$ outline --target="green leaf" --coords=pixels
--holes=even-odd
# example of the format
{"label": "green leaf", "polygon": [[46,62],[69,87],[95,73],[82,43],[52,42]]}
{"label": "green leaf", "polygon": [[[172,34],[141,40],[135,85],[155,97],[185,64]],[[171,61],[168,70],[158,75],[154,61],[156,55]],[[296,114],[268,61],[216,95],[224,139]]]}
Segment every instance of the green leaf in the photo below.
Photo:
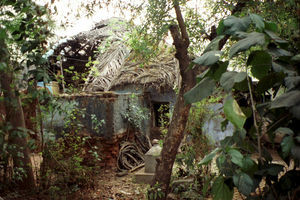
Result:
{"label": "green leaf", "polygon": [[272,65],[272,58],[267,52],[259,50],[259,51],[252,51],[248,58],[247,63],[248,66],[251,65],[251,71],[253,76],[259,79],[260,79],[267,75]]}
{"label": "green leaf", "polygon": [[295,105],[300,104],[300,91],[298,90],[294,90],[283,94],[276,98],[275,99],[275,100],[271,102],[271,109],[285,107],[291,107]]}
{"label": "green leaf", "polygon": [[250,14],[250,17],[253,23],[255,24],[256,28],[257,28],[261,31],[265,28],[265,24],[263,18],[260,16],[256,14]]}
{"label": "green leaf", "polygon": [[270,176],[275,176],[277,177],[280,172],[284,170],[284,166],[279,164],[270,164],[268,168],[267,169],[267,174],[272,175]]}
{"label": "green leaf", "polygon": [[237,73],[234,78],[234,82],[236,83],[241,82],[246,79],[247,75],[247,73],[245,72],[239,72],[241,73]]}
{"label": "green leaf", "polygon": [[290,154],[291,150],[295,145],[294,140],[292,136],[293,135],[289,135],[289,136],[283,138],[282,143],[281,141],[281,146],[284,159],[285,158]]}
{"label": "green leaf", "polygon": [[298,54],[294,56],[290,59],[293,61],[298,63],[299,61],[300,63],[300,54]]}
{"label": "green leaf", "polygon": [[281,63],[280,64],[276,62],[272,62],[272,69],[276,72],[283,72],[289,76],[295,76],[298,74],[293,70],[291,70],[289,69]]}
{"label": "green leaf", "polygon": [[231,90],[235,84],[241,82],[246,79],[247,75],[245,72],[240,72],[240,73],[233,71],[229,71],[231,72],[227,72],[223,73],[220,79],[220,83],[223,88],[228,92],[231,91]]}
{"label": "green leaf", "polygon": [[266,164],[260,167],[262,168],[262,169],[255,172],[256,175],[264,176],[269,175],[277,178],[279,173],[282,171],[283,171],[284,167],[283,165],[277,164]]}
{"label": "green leaf", "polygon": [[258,94],[261,94],[270,89],[277,83],[279,83],[279,84],[283,82],[285,76],[283,72],[272,72],[260,79],[257,86],[257,90],[256,90]]}
{"label": "green leaf", "polygon": [[268,47],[268,51],[272,56],[276,57],[280,57],[284,56],[288,57],[292,56],[292,53],[284,49],[278,48],[276,46],[270,45]]}
{"label": "green leaf", "polygon": [[241,31],[245,32],[248,28],[250,24],[250,18],[248,16],[241,18],[240,18],[233,16],[229,16],[224,20],[224,24],[225,28],[226,29],[225,34],[234,35],[236,32]]}
{"label": "green leaf", "polygon": [[0,62],[0,72],[5,72],[3,71],[7,70],[7,64],[4,62]]}
{"label": "green leaf", "polygon": [[276,33],[278,30],[277,24],[272,22],[266,22],[265,20],[265,29],[273,32]]}
{"label": "green leaf", "polygon": [[201,165],[205,165],[209,163],[210,161],[211,163],[211,161],[220,150],[220,148],[216,148],[216,149],[204,157],[198,164]]}
{"label": "green leaf", "polygon": [[234,149],[230,149],[228,152],[228,153],[231,157],[231,160],[232,162],[240,167],[244,166],[243,165],[243,156],[238,150]]}
{"label": "green leaf", "polygon": [[194,103],[200,101],[205,98],[212,94],[215,88],[215,81],[212,79],[208,77],[207,77],[202,80],[194,87],[189,91],[184,94],[184,98],[186,103],[189,104]]}
{"label": "green leaf", "polygon": [[[236,83],[235,84],[233,88],[236,90],[244,92],[246,92],[250,89],[248,87],[248,83],[247,79],[244,79],[243,81]],[[249,76],[249,78],[251,82],[251,78]]]}
{"label": "green leaf", "polygon": [[284,79],[286,87],[287,87],[287,91],[289,91],[293,89],[298,87],[300,84],[300,76],[292,77],[288,76],[290,77],[287,77]]}
{"label": "green leaf", "polygon": [[232,200],[233,196],[233,190],[229,188],[227,184],[225,184],[224,179],[222,176],[219,176],[214,182],[212,187],[212,191],[213,199],[216,200]]}
{"label": "green leaf", "polygon": [[287,41],[282,39],[273,32],[269,30],[265,30],[265,33],[272,39],[277,43],[282,44],[288,44],[288,42]]}
{"label": "green leaf", "polygon": [[238,189],[238,191],[247,196],[249,196],[251,192],[253,192],[255,188],[254,187],[254,182],[250,176],[247,174],[242,172],[238,174],[234,174],[233,179],[234,184]]}
{"label": "green leaf", "polygon": [[[0,40],[4,40],[7,36],[6,31],[5,29],[0,29]],[[2,46],[1,48],[3,48]]]}
{"label": "green leaf", "polygon": [[296,119],[300,120],[300,104],[298,104],[290,108],[290,111]]}
{"label": "green leaf", "polygon": [[224,35],[220,35],[218,36],[211,41],[207,46],[203,53],[205,53],[211,51],[218,51],[219,49],[219,45],[220,39],[221,41],[224,37]]}
{"label": "green leaf", "polygon": [[226,61],[225,62],[219,61],[218,64],[219,67],[214,71],[213,76],[214,79],[219,81],[223,73],[225,73],[227,69],[229,63],[230,62]]}
{"label": "green leaf", "polygon": [[243,157],[242,165],[242,169],[243,171],[249,173],[247,174],[251,173],[251,174],[255,172],[257,168],[257,164],[249,157],[245,157],[244,159]]}
{"label": "green leaf", "polygon": [[219,23],[218,27],[216,31],[218,36],[225,34],[224,33],[225,26],[224,25],[224,20],[222,19]]}
{"label": "green leaf", "polygon": [[292,135],[290,136],[294,135],[293,129],[292,131],[290,128],[283,127],[281,127],[277,129],[276,128],[275,133],[278,133],[282,135]]}
{"label": "green leaf", "polygon": [[246,120],[246,117],[240,108],[238,104],[230,94],[225,100],[224,107],[224,112],[227,119],[239,129],[242,129]]}
{"label": "green leaf", "polygon": [[251,47],[257,45],[263,45],[265,42],[265,36],[263,33],[253,32],[251,33],[249,33],[247,37],[241,40],[232,46],[229,53],[229,57],[231,58],[237,54],[237,53],[248,50]]}
{"label": "green leaf", "polygon": [[221,86],[226,90],[224,91],[230,92],[234,85],[234,78],[237,73],[238,72],[232,71],[228,72],[225,72],[224,75],[223,73],[220,79],[220,82]]}
{"label": "green leaf", "polygon": [[195,63],[203,66],[209,66],[215,64],[220,58],[223,53],[222,51],[210,51],[203,54],[203,55],[199,57],[192,61]]}

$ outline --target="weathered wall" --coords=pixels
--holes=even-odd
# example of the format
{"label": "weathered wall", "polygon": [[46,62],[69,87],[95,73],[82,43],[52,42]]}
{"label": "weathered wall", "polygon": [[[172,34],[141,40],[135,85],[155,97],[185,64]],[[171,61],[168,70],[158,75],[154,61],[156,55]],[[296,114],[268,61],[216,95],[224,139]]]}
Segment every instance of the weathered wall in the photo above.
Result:
{"label": "weathered wall", "polygon": [[[132,93],[128,93],[101,92],[99,92],[101,93],[87,94],[67,95],[61,96],[59,101],[64,105],[66,110],[69,107],[75,106],[80,109],[85,113],[85,117],[79,119],[83,126],[82,131],[89,134],[95,135],[106,138],[110,138],[116,135],[126,132],[128,125],[124,120],[122,116],[126,111],[128,107]],[[54,115],[53,127],[56,131],[63,130],[66,119],[66,113],[63,113]],[[93,123],[91,118],[92,114],[96,116],[98,121],[104,120],[105,122],[102,126],[98,132],[93,127]],[[143,94],[135,94],[139,99],[140,106],[147,106],[144,100]],[[149,129],[147,120],[145,121],[141,132],[145,134],[149,134]],[[49,127],[50,120],[48,118],[45,122],[45,127]]]}
{"label": "weathered wall", "polygon": [[209,111],[210,112],[206,113],[205,121],[202,128],[203,134],[205,134],[208,138],[212,144],[214,144],[219,145],[221,140],[228,136],[232,136],[234,131],[235,131],[234,125],[232,123],[228,122],[227,126],[224,131],[223,129],[222,131],[221,124],[225,119],[224,117],[223,104],[219,103],[215,104],[214,104],[207,106],[209,107]]}

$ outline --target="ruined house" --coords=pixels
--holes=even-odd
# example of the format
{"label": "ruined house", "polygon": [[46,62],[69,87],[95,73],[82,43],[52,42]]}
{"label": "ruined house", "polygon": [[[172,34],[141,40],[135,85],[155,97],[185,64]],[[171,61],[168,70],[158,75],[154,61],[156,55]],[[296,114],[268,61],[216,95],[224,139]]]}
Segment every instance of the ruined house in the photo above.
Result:
{"label": "ruined house", "polygon": [[[162,125],[160,120],[161,116],[169,112],[175,102],[176,95],[174,90],[179,84],[179,70],[177,61],[172,54],[168,54],[162,55],[154,60],[146,63],[133,62],[130,58],[131,52],[128,46],[124,42],[124,38],[130,30],[130,26],[120,19],[114,18],[98,23],[92,30],[78,34],[71,38],[61,41],[53,50],[48,57],[51,65],[50,69],[53,79],[65,83],[60,85],[60,89],[68,88],[68,84],[81,90],[71,95],[60,94],[62,101],[75,102],[78,108],[85,109],[86,117],[81,119],[83,125],[83,132],[101,137],[113,141],[120,141],[128,132],[128,120],[124,119],[133,100],[132,94],[138,99],[134,101],[140,107],[146,109],[148,117],[143,119],[139,132],[151,139],[159,137],[159,127]],[[90,116],[96,116],[97,119],[105,122],[97,131],[93,127],[93,121]],[[63,128],[64,120],[64,116],[56,116],[55,119],[56,128]],[[77,78],[77,74],[85,74],[85,80],[81,77]],[[60,80],[60,74],[64,74],[64,80]],[[166,107],[162,112],[160,109],[162,105]]]}

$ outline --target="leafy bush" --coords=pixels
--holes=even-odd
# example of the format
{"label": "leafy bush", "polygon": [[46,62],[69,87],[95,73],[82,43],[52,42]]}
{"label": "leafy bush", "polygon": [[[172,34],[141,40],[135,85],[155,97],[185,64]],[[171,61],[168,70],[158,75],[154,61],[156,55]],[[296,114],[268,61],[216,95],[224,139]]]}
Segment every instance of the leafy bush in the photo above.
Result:
{"label": "leafy bush", "polygon": [[137,96],[134,94],[133,93],[130,97],[130,99],[128,107],[126,112],[124,113],[122,113],[122,117],[134,128],[137,130],[142,130],[144,121],[148,119],[150,115],[150,114],[149,110],[145,107],[142,107]]}
{"label": "leafy bush", "polygon": [[[235,125],[236,129],[232,137],[227,137],[221,142],[221,146],[217,148],[199,162],[199,166],[206,165],[216,157],[216,161],[219,172],[212,185],[212,192],[214,199],[233,199],[233,187],[237,187],[240,193],[250,198],[254,198],[260,182],[265,179],[266,185],[257,195],[261,199],[275,199],[286,198],[297,194],[297,186],[293,183],[295,177],[299,177],[300,173],[296,168],[299,164],[299,126],[300,84],[299,68],[295,67],[300,63],[298,51],[294,49],[292,44],[276,35],[277,28],[276,24],[266,21],[261,17],[255,14],[251,14],[242,18],[231,16],[221,21],[217,30],[219,36],[209,44],[203,55],[192,62],[199,64],[210,66],[204,74],[200,77],[200,81],[192,90],[185,94],[186,101],[190,103],[196,102],[208,96],[214,91],[216,81],[228,94],[224,101],[224,112],[227,120]],[[262,143],[262,138],[267,138],[272,142],[280,134],[285,136],[280,142],[280,148],[276,149],[288,166],[291,160],[295,161],[294,168],[283,175],[279,176],[284,171],[284,166],[272,162],[272,157]],[[223,61],[227,58],[218,48],[219,40],[226,35],[230,35],[232,40],[238,40],[231,47],[228,54],[229,61]],[[234,57],[240,58],[245,61],[240,67],[240,71],[227,71],[228,65]],[[247,97],[246,102],[251,102],[242,107],[238,104],[237,93]],[[254,153],[258,154],[257,162],[250,156]],[[251,112],[246,115],[243,111],[247,110],[247,106],[251,107]],[[250,120],[254,121],[249,126],[245,122]],[[223,55],[224,59],[220,60]]]}

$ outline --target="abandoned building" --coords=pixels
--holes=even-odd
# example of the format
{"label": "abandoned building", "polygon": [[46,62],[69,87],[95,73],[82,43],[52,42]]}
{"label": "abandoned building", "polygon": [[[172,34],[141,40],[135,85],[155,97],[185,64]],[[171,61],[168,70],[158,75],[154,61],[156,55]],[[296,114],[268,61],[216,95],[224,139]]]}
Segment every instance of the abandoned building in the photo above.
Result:
{"label": "abandoned building", "polygon": [[[164,55],[157,59],[152,63],[144,64],[143,68],[139,62],[133,62],[128,59],[130,55],[130,49],[125,45],[123,40],[124,36],[130,29],[127,23],[116,18],[103,21],[96,25],[94,29],[79,34],[70,39],[65,40],[55,47],[53,53],[49,58],[51,65],[52,76],[57,78],[57,74],[63,74],[65,85],[62,89],[69,85],[82,89],[79,93],[72,95],[64,95],[63,98],[76,100],[80,107],[85,107],[88,114],[95,114],[99,120],[104,120],[105,124],[97,134],[89,128],[88,132],[102,136],[109,137],[115,134],[120,134],[124,132],[127,126],[121,116],[125,113],[131,100],[131,95],[134,94],[138,97],[140,106],[148,109],[150,114],[148,120],[143,123],[143,128],[141,132],[150,136],[151,128],[159,127],[161,124],[159,119],[161,112],[158,111],[161,105],[166,105],[169,109],[174,103],[176,98],[174,89],[178,86],[178,63],[173,55]],[[75,74],[87,74],[86,80],[80,79],[73,79]],[[84,121],[87,127],[92,127],[90,121]]]}
{"label": "abandoned building", "polygon": [[[78,90],[72,94],[63,94],[59,95],[59,99],[66,104],[73,104],[77,107],[85,110],[85,117],[80,119],[82,125],[82,132],[98,136],[106,141],[105,143],[109,143],[106,149],[116,155],[110,155],[110,157],[117,158],[118,149],[113,151],[111,146],[117,146],[130,130],[138,131],[148,142],[153,139],[160,137],[160,131],[159,127],[163,125],[161,117],[165,117],[164,121],[169,120],[165,116],[170,113],[176,99],[175,89],[178,85],[180,80],[178,75],[179,73],[178,63],[172,54],[160,55],[155,61],[144,63],[133,62],[130,58],[130,50],[124,42],[124,37],[130,29],[127,23],[117,18],[113,18],[108,20],[103,21],[95,26],[92,30],[78,34],[71,38],[65,40],[56,45],[48,58],[50,62],[53,80],[60,82],[60,89],[62,92],[70,88]],[[55,129],[64,129],[64,114],[55,116],[54,123]],[[96,129],[94,127],[95,119],[104,123]],[[141,118],[136,120],[129,114],[142,114]],[[140,120],[140,124],[135,127],[130,124],[130,120],[134,123]],[[136,113],[139,111],[144,113]]]}

